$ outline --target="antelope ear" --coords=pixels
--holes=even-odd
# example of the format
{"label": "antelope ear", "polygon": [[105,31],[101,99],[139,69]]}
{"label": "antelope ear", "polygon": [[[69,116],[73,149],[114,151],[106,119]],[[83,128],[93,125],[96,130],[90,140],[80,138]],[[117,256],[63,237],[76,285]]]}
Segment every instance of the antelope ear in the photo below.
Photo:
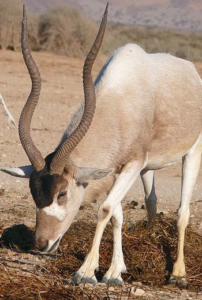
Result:
{"label": "antelope ear", "polygon": [[34,169],[32,165],[25,165],[27,166],[23,166],[11,168],[1,168],[0,166],[0,171],[1,171],[8,174],[12,176],[24,178],[30,178],[31,174]]}
{"label": "antelope ear", "polygon": [[114,171],[114,169],[108,168],[109,169],[105,169],[87,168],[78,168],[78,173],[77,171],[76,178],[77,182],[81,183],[85,183],[89,181],[90,180],[96,180],[102,178],[106,176],[110,173]]}

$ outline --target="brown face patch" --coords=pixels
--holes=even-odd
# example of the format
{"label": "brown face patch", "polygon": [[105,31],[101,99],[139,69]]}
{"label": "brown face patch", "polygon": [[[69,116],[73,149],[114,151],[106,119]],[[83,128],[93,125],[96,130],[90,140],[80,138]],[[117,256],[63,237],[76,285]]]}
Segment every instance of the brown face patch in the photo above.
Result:
{"label": "brown face patch", "polygon": [[[46,214],[41,208],[37,213],[36,216],[36,230],[35,235],[36,233],[36,239],[41,236],[46,237],[47,240],[51,239],[55,239],[59,233],[58,232],[58,224],[59,226],[58,220],[55,216],[51,216]],[[53,229],[54,227],[54,231]],[[60,230],[59,231],[60,233]]]}
{"label": "brown face patch", "polygon": [[31,193],[34,200],[38,208],[43,208],[47,206],[49,206],[53,203],[54,195],[63,187],[67,186],[67,181],[62,175],[56,174],[50,174],[47,170],[47,168],[44,168],[44,169],[38,172],[37,171],[33,171],[31,175],[29,184]]}

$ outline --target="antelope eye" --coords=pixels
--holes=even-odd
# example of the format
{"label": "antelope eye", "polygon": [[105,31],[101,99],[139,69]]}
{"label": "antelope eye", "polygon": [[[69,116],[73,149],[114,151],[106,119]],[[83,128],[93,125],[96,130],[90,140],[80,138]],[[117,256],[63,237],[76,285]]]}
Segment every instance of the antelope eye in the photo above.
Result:
{"label": "antelope eye", "polygon": [[60,193],[57,198],[58,199],[59,199],[67,194],[67,191],[64,191],[60,192]]}

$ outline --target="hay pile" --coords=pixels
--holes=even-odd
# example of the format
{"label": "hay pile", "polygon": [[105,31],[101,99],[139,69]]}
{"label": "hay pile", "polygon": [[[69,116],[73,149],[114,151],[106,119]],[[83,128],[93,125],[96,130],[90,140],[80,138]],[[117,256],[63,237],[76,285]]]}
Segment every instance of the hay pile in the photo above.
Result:
{"label": "hay pile", "polygon": [[[122,275],[126,281],[130,283],[135,280],[154,285],[161,286],[165,283],[172,271],[173,264],[176,258],[177,236],[176,219],[160,217],[156,219],[155,225],[152,229],[148,229],[147,221],[143,220],[132,226],[125,226],[123,233],[123,249],[125,261],[127,268],[127,274]],[[62,257],[56,258],[56,268],[52,265],[53,271],[60,272],[65,276],[72,275],[82,263],[89,250],[89,245],[91,245],[95,230],[95,226],[86,222],[79,222],[74,224],[62,241]],[[202,236],[188,228],[186,233],[185,256],[185,261],[187,268],[187,277],[189,281],[191,289],[202,287]],[[112,251],[112,237],[111,226],[108,226],[105,232],[101,243],[100,254],[100,269],[97,275],[98,278],[102,276],[110,266]]]}
{"label": "hay pile", "polygon": [[[23,265],[22,260],[17,264],[12,257],[13,269],[7,264],[3,252],[5,248],[0,249],[0,270],[1,274],[0,283],[0,298],[7,299],[71,299],[110,299],[114,294],[119,300],[122,295],[130,297],[130,288],[126,287],[118,288],[113,292],[107,287],[100,286],[86,289],[84,286],[75,287],[71,282],[72,275],[81,265],[91,245],[95,230],[95,224],[87,222],[79,222],[73,224],[63,239],[57,255],[50,256],[43,256],[43,261],[45,258],[45,264],[38,262],[33,264],[31,269]],[[161,217],[156,219],[155,225],[152,229],[148,229],[147,222],[143,220],[132,226],[125,225],[123,232],[123,250],[128,273],[123,275],[124,281],[129,285],[136,280],[146,284],[160,287],[164,285],[171,272],[176,255],[177,238],[176,219]],[[188,228],[186,235],[185,254],[187,271],[187,275],[189,282],[188,289],[194,291],[202,291],[202,236]],[[99,281],[110,265],[112,252],[112,237],[111,226],[108,225],[103,237],[100,250],[100,270],[96,275]],[[38,258],[40,254],[31,249],[28,254],[23,253],[23,256],[36,254]],[[13,241],[10,243],[2,239],[2,245],[12,244],[15,248]],[[27,241],[31,241],[32,232],[27,233]],[[17,252],[14,252],[13,257],[15,258]],[[15,247],[19,251],[19,244]],[[11,232],[8,237],[11,238]]]}

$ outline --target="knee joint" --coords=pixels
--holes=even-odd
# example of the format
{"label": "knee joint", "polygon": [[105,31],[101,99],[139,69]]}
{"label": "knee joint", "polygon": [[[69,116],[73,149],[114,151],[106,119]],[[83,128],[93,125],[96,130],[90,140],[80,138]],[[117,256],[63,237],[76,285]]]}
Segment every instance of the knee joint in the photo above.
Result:
{"label": "knee joint", "polygon": [[102,220],[106,219],[109,214],[110,214],[111,210],[111,206],[109,204],[105,205],[107,204],[103,204],[100,208],[99,210],[98,217],[101,221]]}
{"label": "knee joint", "polygon": [[177,223],[178,227],[182,227],[186,228],[189,221],[190,212],[188,208],[185,210],[184,210],[180,208],[178,211],[178,221]]}

